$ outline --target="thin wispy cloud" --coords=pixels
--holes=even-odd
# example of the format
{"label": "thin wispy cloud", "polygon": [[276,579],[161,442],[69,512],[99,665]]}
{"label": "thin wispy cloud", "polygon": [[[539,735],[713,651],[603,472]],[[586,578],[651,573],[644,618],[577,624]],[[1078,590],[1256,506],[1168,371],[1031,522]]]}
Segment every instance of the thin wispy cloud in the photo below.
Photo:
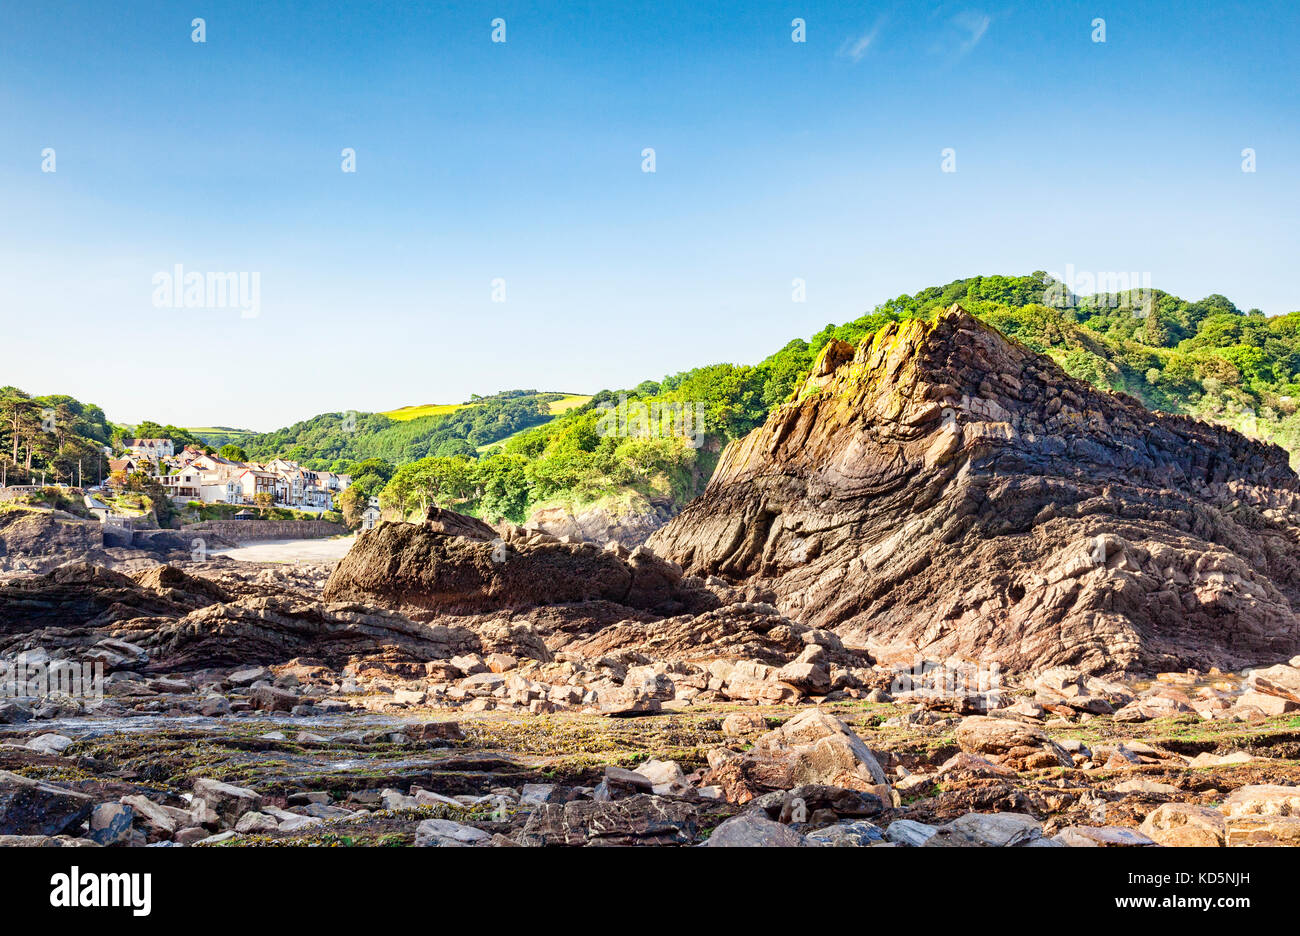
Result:
{"label": "thin wispy cloud", "polygon": [[970,51],[979,43],[986,33],[991,23],[991,17],[985,14],[968,12],[954,17],[952,21],[954,26],[968,32],[968,38],[963,41],[959,50],[960,55]]}
{"label": "thin wispy cloud", "polygon": [[946,18],[942,34],[933,47],[934,52],[955,59],[963,57],[971,51],[982,41],[992,23],[992,16],[983,12],[974,10],[965,10]]}
{"label": "thin wispy cloud", "polygon": [[870,30],[858,36],[850,36],[842,44],[837,54],[842,57],[848,58],[855,63],[860,62],[870,49],[878,35],[884,23],[884,18],[877,20]]}

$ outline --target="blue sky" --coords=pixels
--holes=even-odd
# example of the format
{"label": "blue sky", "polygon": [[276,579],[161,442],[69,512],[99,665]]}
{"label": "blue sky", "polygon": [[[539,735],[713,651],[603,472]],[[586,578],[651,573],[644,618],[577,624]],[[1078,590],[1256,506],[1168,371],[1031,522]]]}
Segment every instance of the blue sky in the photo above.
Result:
{"label": "blue sky", "polygon": [[[981,272],[1150,271],[1154,286],[1194,299],[1216,291],[1273,315],[1300,308],[1297,284],[1300,18],[1290,2],[965,3],[447,3],[43,2],[0,6],[0,380],[37,393],[63,392],[103,405],[111,418],[271,429],[320,412],[385,409],[522,387],[593,392],[720,360],[753,363],[787,342],[903,293]],[[180,263],[186,271],[259,272],[261,311],[156,308],[151,277]],[[206,19],[206,43],[191,42],[191,19]],[[356,149],[356,173],[341,172],[343,147]],[[791,302],[792,279],[806,280],[807,302]],[[493,18],[506,19],[506,43],[491,42]],[[1242,173],[1242,149],[1256,150],[1257,172]],[[806,43],[791,42],[793,18],[806,20]],[[1106,43],[1092,42],[1093,18],[1106,19]],[[943,149],[955,149],[957,172],[941,172]],[[642,173],[643,148],[655,148],[656,172]],[[57,172],[41,172],[44,149],[55,149]],[[492,302],[493,279],[505,279],[506,302]]]}

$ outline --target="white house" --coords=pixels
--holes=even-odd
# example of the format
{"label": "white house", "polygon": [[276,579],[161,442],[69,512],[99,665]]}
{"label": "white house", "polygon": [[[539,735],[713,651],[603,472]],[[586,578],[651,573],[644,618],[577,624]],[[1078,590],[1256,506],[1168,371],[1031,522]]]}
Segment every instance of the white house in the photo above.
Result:
{"label": "white house", "polygon": [[376,506],[370,504],[361,514],[362,523],[361,530],[371,530],[378,523],[381,517],[381,510]]}
{"label": "white house", "polygon": [[107,518],[114,512],[108,504],[89,494],[85,494],[84,499],[85,505],[95,518],[102,523],[107,522]]}
{"label": "white house", "polygon": [[191,467],[186,467],[170,474],[161,474],[155,476],[168,495],[175,500],[182,501],[198,500],[201,496],[201,475],[199,471]]}
{"label": "white house", "polygon": [[218,503],[239,504],[243,502],[243,488],[238,477],[220,478],[214,474],[204,474],[200,486],[200,498],[204,504]]}
{"label": "white house", "polygon": [[206,474],[214,474],[223,479],[237,476],[245,467],[239,463],[217,455],[199,454],[188,461],[188,465],[202,471]]}
{"label": "white house", "polygon": [[332,494],[346,490],[351,480],[349,475],[336,473],[328,471],[315,471],[317,485],[327,490]]}
{"label": "white house", "polygon": [[153,438],[149,439],[134,439],[125,448],[132,454],[147,457],[155,461],[164,458],[171,458],[174,454],[174,448],[172,440],[163,438]]}

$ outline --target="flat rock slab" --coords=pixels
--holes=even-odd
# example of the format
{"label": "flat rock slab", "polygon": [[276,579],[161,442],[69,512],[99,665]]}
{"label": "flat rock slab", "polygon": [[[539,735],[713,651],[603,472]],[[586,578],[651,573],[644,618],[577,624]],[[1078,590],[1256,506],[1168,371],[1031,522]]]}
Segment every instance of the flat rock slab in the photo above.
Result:
{"label": "flat rock slab", "polygon": [[716,828],[705,843],[705,847],[802,847],[807,844],[803,836],[791,827],[751,813],[730,818]]}
{"label": "flat rock slab", "polygon": [[0,835],[31,835],[54,836],[73,830],[88,817],[95,803],[90,796],[58,785],[28,778],[5,771],[0,771]]}
{"label": "flat rock slab", "polygon": [[694,839],[697,826],[696,808],[689,803],[657,796],[642,794],[606,802],[577,801],[561,804],[543,803],[531,813],[520,836],[523,844],[577,846],[604,845],[689,845]]}
{"label": "flat rock slab", "polygon": [[969,813],[942,827],[937,834],[924,842],[927,847],[962,844],[989,847],[1021,846],[1042,837],[1041,823],[1032,816],[1018,813]]}
{"label": "flat rock slab", "polygon": [[1062,829],[1053,839],[1063,845],[1074,847],[1144,847],[1158,845],[1155,841],[1135,829],[1115,826],[1099,827],[1072,826]]}

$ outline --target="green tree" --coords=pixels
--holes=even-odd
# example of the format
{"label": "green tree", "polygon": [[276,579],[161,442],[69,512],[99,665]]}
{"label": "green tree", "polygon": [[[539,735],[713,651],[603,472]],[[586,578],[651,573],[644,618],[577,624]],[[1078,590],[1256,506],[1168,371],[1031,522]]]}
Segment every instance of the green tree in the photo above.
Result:
{"label": "green tree", "polygon": [[349,487],[340,493],[337,498],[337,502],[344,524],[350,529],[358,529],[363,521],[361,515],[367,506],[368,498],[361,492],[354,487]]}
{"label": "green tree", "polygon": [[502,454],[480,460],[475,471],[475,481],[481,492],[480,505],[483,515],[491,519],[504,518],[516,523],[523,523],[527,517],[527,510],[531,489],[526,469],[528,460],[519,455]]}

